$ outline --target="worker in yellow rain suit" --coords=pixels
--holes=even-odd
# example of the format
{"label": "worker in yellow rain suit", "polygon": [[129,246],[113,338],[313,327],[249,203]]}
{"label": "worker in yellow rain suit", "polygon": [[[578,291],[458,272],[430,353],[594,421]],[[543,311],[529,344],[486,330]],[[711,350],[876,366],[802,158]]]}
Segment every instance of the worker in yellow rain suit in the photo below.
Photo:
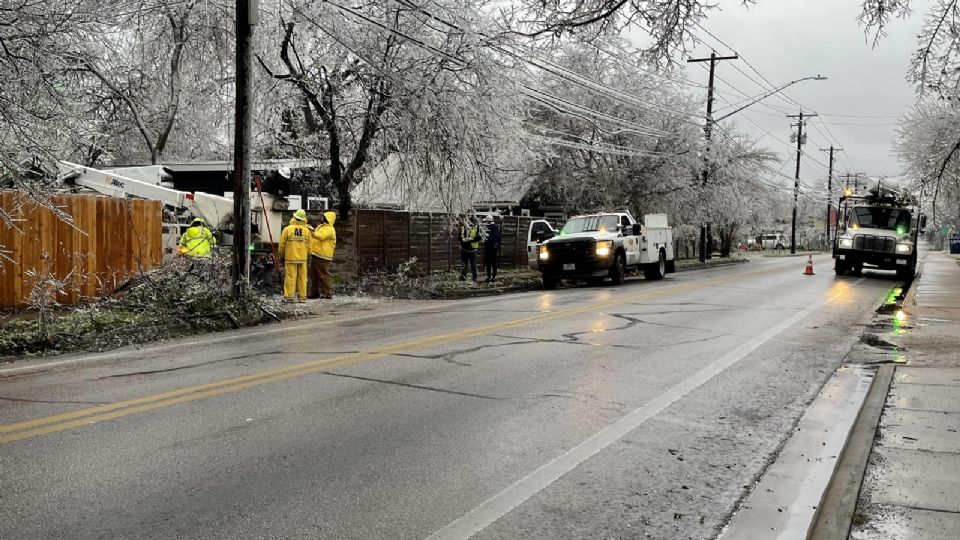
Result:
{"label": "worker in yellow rain suit", "polygon": [[216,245],[216,240],[202,218],[197,217],[192,220],[191,225],[183,234],[179,241],[179,250],[181,254],[190,257],[195,257],[210,258],[212,247]]}
{"label": "worker in yellow rain suit", "polygon": [[336,244],[336,233],[334,227],[336,215],[333,211],[324,212],[324,219],[320,226],[314,229],[310,245],[310,255],[311,295],[307,298],[320,298],[322,288],[322,298],[331,299],[333,295],[330,272],[330,267],[332,263]]}
{"label": "worker in yellow rain suit", "polygon": [[279,244],[279,257],[284,263],[285,270],[283,288],[284,301],[293,302],[295,292],[300,302],[305,302],[307,294],[307,265],[311,230],[307,222],[306,212],[302,209],[298,209],[289,223],[282,231]]}

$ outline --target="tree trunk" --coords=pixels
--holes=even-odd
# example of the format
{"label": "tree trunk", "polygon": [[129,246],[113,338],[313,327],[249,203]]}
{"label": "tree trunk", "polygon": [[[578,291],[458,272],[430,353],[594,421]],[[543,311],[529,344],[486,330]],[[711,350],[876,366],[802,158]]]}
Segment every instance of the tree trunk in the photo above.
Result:
{"label": "tree trunk", "polygon": [[348,177],[344,177],[335,183],[338,199],[338,212],[341,219],[349,214],[349,212],[352,208],[351,188],[352,180]]}
{"label": "tree trunk", "polygon": [[720,252],[720,256],[725,258],[730,256],[733,241],[739,229],[739,226],[735,224],[729,224],[719,228],[718,232],[721,241]]}

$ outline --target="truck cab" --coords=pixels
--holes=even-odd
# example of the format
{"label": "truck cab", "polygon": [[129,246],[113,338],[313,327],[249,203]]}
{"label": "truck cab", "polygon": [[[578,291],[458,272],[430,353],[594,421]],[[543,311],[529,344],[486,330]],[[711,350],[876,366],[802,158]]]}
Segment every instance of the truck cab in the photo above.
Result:
{"label": "truck cab", "polygon": [[913,200],[901,193],[880,187],[865,195],[857,196],[848,191],[841,199],[843,221],[836,230],[843,232],[837,236],[833,249],[836,275],[841,276],[849,272],[860,273],[865,265],[887,270],[895,270],[899,279],[912,279],[916,271],[917,259],[917,242],[919,234],[925,226],[926,219]]}
{"label": "truck cab", "polygon": [[546,289],[554,289],[561,280],[583,279],[593,283],[599,283],[609,278],[616,284],[622,284],[629,269],[642,269],[647,279],[661,279],[666,274],[675,271],[672,234],[665,214],[652,214],[645,216],[644,224],[637,223],[628,212],[576,216],[568,220],[558,235],[538,245],[538,267]]}

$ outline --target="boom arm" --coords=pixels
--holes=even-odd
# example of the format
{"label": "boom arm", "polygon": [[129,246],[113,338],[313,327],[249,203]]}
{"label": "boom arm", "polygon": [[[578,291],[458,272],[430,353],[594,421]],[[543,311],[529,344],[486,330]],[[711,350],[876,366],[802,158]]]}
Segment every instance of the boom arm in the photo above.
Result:
{"label": "boom arm", "polygon": [[129,196],[160,201],[170,206],[189,210],[194,216],[202,218],[212,225],[217,226],[233,212],[233,199],[201,192],[191,193],[177,190],[125,176],[64,161],[59,161],[60,180],[91,189],[105,195],[116,197],[124,197]]}

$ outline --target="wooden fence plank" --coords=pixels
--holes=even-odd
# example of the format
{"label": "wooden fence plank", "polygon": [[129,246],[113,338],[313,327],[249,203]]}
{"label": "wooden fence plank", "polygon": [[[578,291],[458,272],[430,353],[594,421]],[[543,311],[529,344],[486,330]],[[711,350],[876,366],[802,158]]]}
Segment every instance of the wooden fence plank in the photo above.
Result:
{"label": "wooden fence plank", "polygon": [[[73,218],[73,226],[62,221],[50,209],[30,201],[25,203],[20,214],[22,234],[0,223],[0,244],[11,251],[17,265],[0,273],[0,310],[24,305],[34,283],[28,273],[50,271],[59,277],[65,277],[73,270],[72,286],[68,294],[58,296],[58,302],[75,303],[112,289],[132,271],[153,269],[162,263],[162,204],[158,201],[129,200],[83,195],[56,195],[50,201]],[[9,210],[24,196],[16,191],[0,191],[0,207]]]}

